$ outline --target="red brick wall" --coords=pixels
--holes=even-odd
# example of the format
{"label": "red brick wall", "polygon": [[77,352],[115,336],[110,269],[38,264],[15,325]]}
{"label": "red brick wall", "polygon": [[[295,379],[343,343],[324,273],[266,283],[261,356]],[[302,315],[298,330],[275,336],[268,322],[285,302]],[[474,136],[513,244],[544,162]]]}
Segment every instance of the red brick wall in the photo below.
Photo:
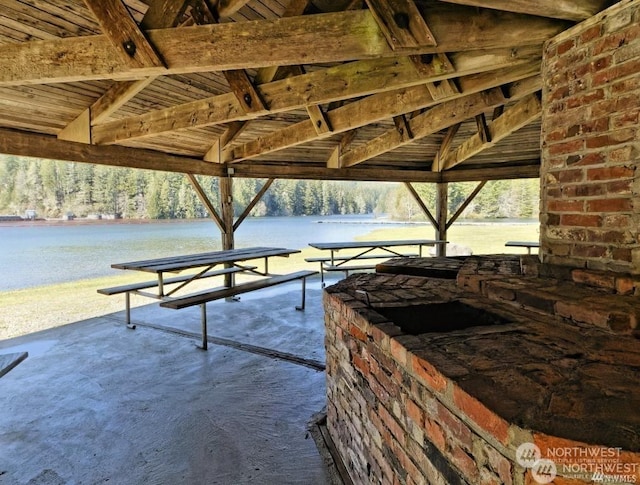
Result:
{"label": "red brick wall", "polygon": [[327,382],[327,424],[329,432],[354,482],[358,484],[412,485],[421,484],[448,485],[510,485],[525,482],[525,470],[515,465],[505,456],[512,440],[522,439],[526,434],[532,442],[534,437],[521,431],[514,433],[508,424],[446,378],[429,363],[408,351],[401,342],[407,335],[401,336],[398,328],[391,323],[371,324],[359,311],[366,306],[343,292],[333,295],[325,292],[324,299],[326,334]]}
{"label": "red brick wall", "polygon": [[612,8],[558,36],[545,46],[543,61],[543,98],[541,194],[541,258],[543,262],[608,271],[640,273],[640,184],[638,167],[640,162],[640,2],[624,0]]}

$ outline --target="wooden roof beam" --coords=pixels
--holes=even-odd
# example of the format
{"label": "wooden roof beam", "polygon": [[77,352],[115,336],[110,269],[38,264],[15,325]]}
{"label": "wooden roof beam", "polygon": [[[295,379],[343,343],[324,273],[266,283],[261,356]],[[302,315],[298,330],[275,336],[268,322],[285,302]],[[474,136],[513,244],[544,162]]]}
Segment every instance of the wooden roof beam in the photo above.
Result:
{"label": "wooden roof beam", "polygon": [[[422,64],[417,72],[407,58],[359,61],[258,86],[257,90],[269,106],[271,113],[285,111],[312,104],[326,103],[337,99],[345,99],[406,86],[418,85],[428,81],[442,80],[457,75],[465,75],[517,65],[539,57],[541,47],[533,45],[515,49],[499,49],[474,53],[456,53],[448,56],[453,63],[451,67],[443,63],[442,56],[433,56]],[[95,127],[92,136],[95,143],[114,143],[120,140],[149,136],[184,128],[191,128],[234,121],[252,119],[268,113],[245,113],[234,95],[227,93],[221,95],[112,122]]]}
{"label": "wooden roof beam", "polygon": [[442,72],[435,65],[429,77],[418,72],[413,63],[408,57],[394,59],[382,59],[358,61],[257,86],[256,90],[269,109],[246,112],[234,93],[228,93],[108,123],[94,127],[92,139],[99,144],[113,143],[121,140],[155,135],[169,131],[251,119],[270,114],[327,102],[375,93],[381,91],[424,83],[429,80],[446,78],[454,73]]}
{"label": "wooden roof beam", "polygon": [[[436,105],[438,101],[434,100],[426,86],[420,85],[370,96],[330,111],[327,114],[335,134],[361,127],[367,124]],[[330,135],[318,135],[311,121],[307,120],[284,128],[241,145],[231,147],[222,153],[222,161],[233,163],[323,138]],[[462,95],[475,93],[537,74],[539,70],[539,63],[535,62],[459,78]],[[339,161],[334,161],[332,166],[345,166]]]}
{"label": "wooden roof beam", "polygon": [[489,148],[490,148],[516,131],[536,120],[541,116],[542,108],[538,93],[530,95],[523,99],[513,106],[505,110],[503,114],[487,125],[487,130],[490,134],[490,138],[486,139],[479,133],[471,137],[465,141],[453,152],[446,157],[443,162],[442,170],[448,170],[460,164],[466,160]]}
{"label": "wooden roof beam", "polygon": [[133,69],[142,68],[164,67],[164,63],[157,53],[152,45],[138,26],[121,0],[83,0],[97,19],[103,32],[109,40],[123,62]]}
{"label": "wooden roof beam", "polygon": [[458,169],[442,172],[433,172],[429,170],[408,170],[378,167],[359,166],[337,170],[311,164],[302,164],[293,166],[286,162],[263,162],[255,161],[245,164],[234,165],[234,177],[263,178],[276,177],[280,179],[340,180],[411,182],[453,182],[534,178],[539,177],[540,163],[538,159],[512,165],[505,164],[487,169]]}
{"label": "wooden roof beam", "polygon": [[226,176],[226,171],[222,165],[214,164],[198,159],[171,155],[156,151],[117,146],[99,146],[62,140],[52,136],[36,134],[13,130],[0,129],[0,153],[13,155],[76,162],[154,170],[214,176]]}
{"label": "wooden roof beam", "polygon": [[403,137],[396,129],[390,130],[365,144],[361,145],[342,155],[341,167],[350,167],[397,148],[411,143],[416,140],[453,126],[496,106],[503,104],[507,101],[502,92],[498,87],[489,90],[473,94],[449,101],[446,101],[415,117],[408,122],[413,138]]}
{"label": "wooden roof beam", "polygon": [[434,159],[432,170],[436,171],[440,171],[443,161],[446,157],[450,151],[453,140],[459,129],[462,123],[458,123],[449,127],[440,145],[440,147]]}
{"label": "wooden roof beam", "polygon": [[[83,163],[134,168],[211,176],[227,176],[227,171],[225,166],[187,157],[174,156],[155,151],[117,146],[97,146],[60,140],[56,137],[12,130],[0,129],[0,153],[19,156],[41,158]],[[365,166],[335,170],[320,166],[304,165],[293,166],[286,162],[278,162],[239,164],[234,166],[234,177],[339,180],[419,182],[450,182],[539,177],[539,160],[532,160],[525,164],[521,162],[510,166],[505,164],[489,169],[458,169],[442,172],[433,172],[429,170],[396,170],[377,167],[369,169]]]}
{"label": "wooden roof beam", "polygon": [[[152,83],[157,77],[151,77],[132,81],[116,81],[105,93],[58,134],[60,139],[87,143],[91,143],[90,127],[103,122],[121,107]],[[175,26],[190,0],[149,0],[149,7],[141,23],[141,27],[146,29],[153,28],[163,28]],[[97,6],[96,17],[105,5],[95,0],[90,1]],[[109,17],[101,21],[109,24]],[[116,25],[116,29],[120,27]]]}
{"label": "wooden roof beam", "polygon": [[276,19],[186,27],[179,29],[160,29],[146,31],[147,36],[168,67],[132,68],[123,61],[107,36],[100,35],[6,44],[0,52],[0,86],[13,85],[110,79],[137,78],[153,75],[164,75],[297,64],[336,62],[397,56],[399,52],[405,55],[514,47],[541,43],[566,28],[567,24],[561,21],[499,12],[488,13],[465,9],[440,7],[429,10],[425,19],[438,42],[438,46],[392,51],[371,13],[368,9]]}
{"label": "wooden roof beam", "polygon": [[534,1],[528,0],[439,0],[443,2],[473,6],[527,14],[573,21],[582,21],[594,15],[608,5],[608,0],[538,0]]}
{"label": "wooden roof beam", "polygon": [[[231,121],[224,133],[213,144],[204,156],[204,160],[220,163],[220,154],[223,149],[240,135],[248,126],[251,120],[246,120],[242,121]],[[273,81],[280,71],[281,66],[272,66],[259,69],[254,78],[254,85],[265,84]],[[283,18],[303,15],[309,0],[291,0],[282,14]],[[258,90],[252,83],[251,88],[250,99],[259,102],[251,103],[256,106],[260,105],[263,109],[267,109]],[[227,82],[231,83],[228,71],[224,71]],[[241,102],[236,92],[236,99]],[[206,6],[209,0],[205,0]]]}

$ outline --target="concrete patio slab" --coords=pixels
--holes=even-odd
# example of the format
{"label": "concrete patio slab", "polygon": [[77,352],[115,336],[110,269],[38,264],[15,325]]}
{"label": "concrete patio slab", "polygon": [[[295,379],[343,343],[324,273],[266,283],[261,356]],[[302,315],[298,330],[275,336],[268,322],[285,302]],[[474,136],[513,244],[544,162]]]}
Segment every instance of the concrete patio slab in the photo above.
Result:
{"label": "concrete patio slab", "polygon": [[[294,362],[214,344],[206,352],[196,349],[194,339],[144,325],[161,325],[172,330],[199,332],[199,308],[170,311],[153,305],[133,309],[133,320],[140,325],[135,331],[126,329],[122,312],[0,342],[0,352],[29,351],[29,358],[0,379],[0,484],[214,484],[328,484],[328,474],[307,427],[313,415],[322,410],[325,402],[325,375],[321,370]],[[218,302],[208,305],[210,335],[292,354],[313,361],[324,360],[323,340],[324,334],[320,287],[313,282],[308,288],[306,312],[294,311],[301,294],[297,283],[244,296],[240,302]]]}

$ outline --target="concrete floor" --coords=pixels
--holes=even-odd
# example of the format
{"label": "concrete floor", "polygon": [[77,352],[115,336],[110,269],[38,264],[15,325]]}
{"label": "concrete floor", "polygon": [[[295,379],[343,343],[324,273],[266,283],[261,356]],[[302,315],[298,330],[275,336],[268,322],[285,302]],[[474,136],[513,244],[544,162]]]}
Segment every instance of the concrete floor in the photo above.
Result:
{"label": "concrete floor", "polygon": [[[199,308],[175,311],[152,305],[132,309],[132,320],[140,325],[133,331],[125,328],[122,312],[0,342],[0,353],[28,350],[30,357],[0,379],[0,484],[56,485],[61,484],[324,484],[329,481],[321,456],[306,426],[325,404],[325,373],[314,367],[314,361],[324,361],[322,293],[319,278],[308,282],[306,312],[297,312],[294,308],[300,297],[300,282],[244,295],[240,302],[214,302],[208,305],[209,335],[231,340],[224,345],[210,344],[208,353],[197,349],[193,338],[144,325],[151,324],[181,331],[200,332]],[[234,348],[236,342],[292,354],[302,359],[296,362]]]}

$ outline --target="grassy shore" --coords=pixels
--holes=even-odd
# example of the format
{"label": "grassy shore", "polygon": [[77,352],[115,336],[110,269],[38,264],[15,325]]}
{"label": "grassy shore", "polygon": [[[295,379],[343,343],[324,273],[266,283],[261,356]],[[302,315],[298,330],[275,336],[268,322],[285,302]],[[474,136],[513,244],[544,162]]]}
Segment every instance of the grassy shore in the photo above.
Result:
{"label": "grassy shore", "polygon": [[[0,292],[0,340],[119,311],[124,308],[124,296],[120,295],[109,297],[98,294],[96,289],[139,281],[146,281],[145,275],[125,272],[111,277],[76,281],[61,284],[4,292]],[[486,254],[510,252],[505,250],[504,243],[509,240],[538,241],[538,224],[453,224],[448,233],[448,239],[451,243],[467,246],[476,254]],[[377,229],[357,239],[366,240],[380,240],[434,238],[434,232],[430,225],[412,225]],[[305,248],[302,252],[287,258],[275,258],[270,261],[270,271],[274,273],[285,272],[301,269],[317,269],[317,264],[305,263],[304,258],[312,256],[327,255],[312,248]],[[153,300],[133,296],[132,307],[147,304]]]}

